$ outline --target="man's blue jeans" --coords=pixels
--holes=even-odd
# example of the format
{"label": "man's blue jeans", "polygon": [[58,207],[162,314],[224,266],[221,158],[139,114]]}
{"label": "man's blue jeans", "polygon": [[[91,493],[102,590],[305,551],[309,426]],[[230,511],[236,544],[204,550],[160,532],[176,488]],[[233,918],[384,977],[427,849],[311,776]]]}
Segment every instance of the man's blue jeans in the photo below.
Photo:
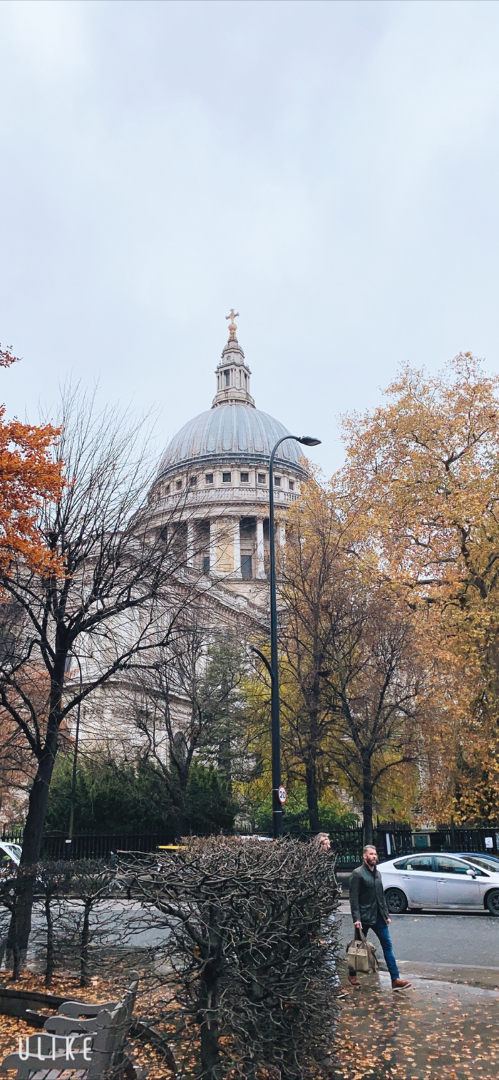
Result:
{"label": "man's blue jeans", "polygon": [[388,926],[378,911],[377,921],[375,926],[371,927],[367,924],[363,924],[362,929],[365,936],[367,936],[368,929],[371,928],[376,934],[381,944],[384,957],[387,966],[392,980],[398,979],[400,977],[394,953]]}
{"label": "man's blue jeans", "polygon": [[376,933],[381,944],[385,960],[392,980],[399,979],[399,972],[394,954],[388,926],[378,912],[377,922],[375,926],[365,923],[362,924],[362,931],[366,937],[370,928]]}

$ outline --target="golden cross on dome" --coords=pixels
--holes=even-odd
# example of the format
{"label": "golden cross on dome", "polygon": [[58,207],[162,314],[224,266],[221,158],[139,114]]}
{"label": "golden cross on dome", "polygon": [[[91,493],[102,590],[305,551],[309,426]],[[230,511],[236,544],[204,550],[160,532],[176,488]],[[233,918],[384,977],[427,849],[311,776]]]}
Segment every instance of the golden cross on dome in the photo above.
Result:
{"label": "golden cross on dome", "polygon": [[229,327],[229,330],[234,329],[232,328],[237,329],[237,328],[234,321],[236,317],[239,317],[239,313],[234,313],[234,309],[230,309],[230,314],[226,316],[226,320],[231,320]]}

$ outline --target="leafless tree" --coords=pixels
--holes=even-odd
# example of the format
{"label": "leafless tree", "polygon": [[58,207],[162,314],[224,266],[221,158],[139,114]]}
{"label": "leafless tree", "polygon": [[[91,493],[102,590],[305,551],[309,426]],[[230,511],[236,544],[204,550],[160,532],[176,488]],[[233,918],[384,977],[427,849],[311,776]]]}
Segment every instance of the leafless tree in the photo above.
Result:
{"label": "leafless tree", "polygon": [[393,605],[379,594],[379,590],[368,586],[353,593],[346,582],[336,588],[328,606],[327,616],[332,630],[322,679],[324,704],[334,723],[334,737],[331,748],[332,758],[362,805],[365,843],[373,843],[373,800],[380,793],[388,772],[415,762],[421,754],[421,726],[431,710],[431,692],[423,666],[418,661],[417,650],[410,624]]}
{"label": "leafless tree", "polygon": [[[23,839],[22,866],[34,866],[39,858],[49,787],[60,739],[76,707],[142,656],[168,642],[181,614],[189,604],[196,588],[195,571],[186,569],[186,550],[178,541],[175,508],[160,527],[151,528],[151,508],[148,498],[153,478],[143,423],[131,424],[115,410],[97,411],[93,401],[72,390],[64,394],[61,417],[62,433],[57,453],[64,462],[67,482],[60,502],[42,507],[38,525],[48,548],[59,557],[64,571],[47,575],[29,570],[19,561],[1,576],[0,584],[16,611],[16,627],[0,656],[0,708],[21,736],[35,766]],[[21,962],[29,938],[34,875],[22,874],[16,922],[12,923],[10,944]],[[78,658],[82,679],[67,677]]]}
{"label": "leafless tree", "polygon": [[[2,820],[8,822],[19,820],[27,795],[35,774],[35,761],[22,731],[11,714],[0,706],[0,808]],[[8,666],[15,660],[16,640],[22,630],[22,611],[19,606],[5,599],[0,604],[0,670]],[[40,674],[28,665],[22,675],[23,689],[31,691],[31,695],[36,701],[41,724],[47,696],[47,686]]]}
{"label": "leafless tree", "polygon": [[[184,813],[190,772],[194,759],[206,764],[215,764],[229,794],[233,779],[238,778],[244,754],[246,727],[242,685],[245,668],[244,655],[235,635],[227,631],[217,633],[200,606],[195,610],[186,610],[178,620],[167,644],[155,650],[145,663],[133,669],[130,690],[124,689],[124,711],[141,737],[143,761],[152,765],[161,774],[175,814],[177,836],[182,837],[184,830]],[[179,704],[183,712],[184,719],[179,722]]]}
{"label": "leafless tree", "polygon": [[396,604],[396,597],[387,598],[382,582],[363,566],[349,536],[349,531],[335,511],[309,488],[308,496],[310,504],[302,535],[299,515],[294,521],[281,571],[280,596],[281,699],[283,723],[282,743],[289,776],[305,779],[310,826],[315,833],[320,827],[318,801],[320,792],[343,776],[357,803],[362,805],[366,842],[373,842],[373,800],[380,794],[389,770],[406,767],[416,760],[420,749],[420,725],[432,704],[423,665],[418,662],[416,643],[406,613]]}
{"label": "leafless tree", "polygon": [[327,610],[330,595],[343,560],[343,535],[334,516],[316,516],[312,538],[306,543],[302,542],[296,523],[288,538],[286,557],[280,562],[280,629],[279,640],[282,660],[281,693],[283,721],[283,747],[290,779],[304,779],[310,828],[314,833],[320,832],[319,797],[328,782],[335,725],[334,718],[324,699],[324,674],[331,645],[332,625]]}
{"label": "leafless tree", "polygon": [[[91,917],[95,909],[109,901],[114,874],[112,868],[107,864],[94,859],[72,863],[70,889],[72,899],[76,898],[80,903],[80,909],[73,918],[72,935],[68,934],[68,917],[64,921],[66,931],[65,940],[77,938],[78,946],[81,988],[87,986],[89,981],[89,952],[92,936]],[[111,912],[107,911],[106,930],[109,937],[109,922],[115,922],[114,913],[111,906]]]}
{"label": "leafless tree", "polygon": [[72,874],[72,864],[66,861],[53,860],[55,861],[38,864],[36,874],[37,888],[43,895],[43,907],[45,919],[44,934],[45,970],[45,986],[51,987],[56,965],[56,945],[55,924],[61,899],[69,893],[70,882]]}

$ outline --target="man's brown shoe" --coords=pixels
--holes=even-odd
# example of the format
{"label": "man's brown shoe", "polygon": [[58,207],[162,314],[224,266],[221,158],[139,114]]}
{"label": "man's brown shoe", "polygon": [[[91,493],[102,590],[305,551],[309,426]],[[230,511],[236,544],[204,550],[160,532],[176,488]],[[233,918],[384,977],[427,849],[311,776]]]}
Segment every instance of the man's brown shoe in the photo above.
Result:
{"label": "man's brown shoe", "polygon": [[412,985],[409,981],[405,981],[399,978],[392,980],[392,990],[401,990],[406,989]]}
{"label": "man's brown shoe", "polygon": [[358,978],[355,974],[349,974],[348,976],[348,980],[351,986],[352,986],[356,989],[360,989],[361,988],[361,984],[359,979]]}

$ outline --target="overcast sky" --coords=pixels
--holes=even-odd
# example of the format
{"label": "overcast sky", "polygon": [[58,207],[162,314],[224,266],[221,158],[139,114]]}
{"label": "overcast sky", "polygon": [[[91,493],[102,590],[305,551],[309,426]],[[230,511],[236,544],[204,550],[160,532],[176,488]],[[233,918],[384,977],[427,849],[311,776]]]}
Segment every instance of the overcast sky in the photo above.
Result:
{"label": "overcast sky", "polygon": [[39,402],[52,403],[68,374],[90,386],[98,379],[100,399],[130,403],[140,412],[155,408],[160,442],[164,444],[186,420],[209,407],[215,390],[214,370],[228,334],[225,316],[233,306],[240,313],[238,335],[253,373],[252,390],[257,405],[298,433],[308,432],[324,440],[312,456],[329,473],[343,458],[336,419],[342,412],[373,407],[401,361],[436,369],[461,349],[485,357],[489,370],[499,371],[498,280],[499,242],[499,4],[484,0],[359,0],[71,0],[4,0],[0,5],[0,221],[0,341],[24,358],[21,365],[1,375],[1,394],[9,414],[36,420]]}

